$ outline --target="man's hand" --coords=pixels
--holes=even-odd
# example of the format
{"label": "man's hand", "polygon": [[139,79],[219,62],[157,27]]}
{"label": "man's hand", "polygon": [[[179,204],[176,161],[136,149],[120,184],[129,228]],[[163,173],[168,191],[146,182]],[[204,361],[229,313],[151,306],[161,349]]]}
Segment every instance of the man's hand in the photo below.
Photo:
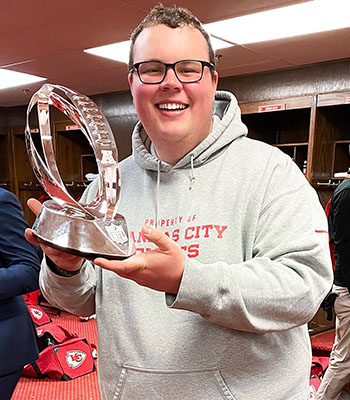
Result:
{"label": "man's hand", "polygon": [[142,232],[147,239],[155,244],[158,248],[144,253],[138,253],[122,261],[108,260],[101,258],[94,259],[95,264],[101,267],[112,271],[122,277],[133,280],[139,284],[155,290],[176,294],[179,288],[183,272],[185,260],[185,255],[180,246],[162,232],[145,224],[142,228]]}
{"label": "man's hand", "polygon": [[[42,250],[52,261],[55,264],[61,268],[67,270],[72,271],[76,270],[80,268],[83,262],[83,258],[66,253],[57,250],[53,248],[41,243],[36,236],[33,230],[29,228],[25,232],[25,237],[27,241],[33,244],[39,244]],[[35,215],[38,215],[42,207],[42,205],[38,200],[34,199],[29,199],[27,203],[28,206]]]}

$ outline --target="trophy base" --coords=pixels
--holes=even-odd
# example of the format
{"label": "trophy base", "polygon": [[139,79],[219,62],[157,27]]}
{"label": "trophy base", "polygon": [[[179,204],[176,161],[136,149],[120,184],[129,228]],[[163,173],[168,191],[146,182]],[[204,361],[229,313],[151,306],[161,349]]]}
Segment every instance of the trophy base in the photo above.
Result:
{"label": "trophy base", "polygon": [[63,252],[84,258],[92,261],[97,258],[101,257],[110,260],[123,260],[130,257],[133,254],[129,255],[123,255],[103,253],[99,253],[82,251],[79,250],[74,248],[63,247],[55,244],[56,243],[46,241],[46,240],[40,237],[34,232],[39,243],[40,243],[53,248],[59,251]]}
{"label": "trophy base", "polygon": [[46,245],[63,252],[75,255],[92,260],[96,258],[101,257],[111,260],[123,260],[135,254],[135,247],[130,239],[125,219],[122,215],[117,214],[114,219],[110,221],[106,221],[98,219],[86,219],[81,216],[72,216],[71,210],[67,216],[67,211],[53,201],[49,200],[43,204],[42,208],[36,219],[32,228],[39,242]]}

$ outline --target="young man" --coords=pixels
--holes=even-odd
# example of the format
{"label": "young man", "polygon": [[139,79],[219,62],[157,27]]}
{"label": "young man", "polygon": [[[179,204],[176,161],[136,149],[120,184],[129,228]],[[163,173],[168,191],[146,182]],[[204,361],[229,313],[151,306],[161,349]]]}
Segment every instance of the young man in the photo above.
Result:
{"label": "young man", "polygon": [[40,259],[37,249],[25,240],[24,233],[27,226],[22,209],[18,200],[14,194],[0,187],[0,224],[1,228],[0,243],[0,352],[1,356],[0,365],[0,400],[9,400],[21,375],[24,365],[35,361],[39,355],[35,329],[23,299],[23,294],[36,290],[39,286]]}
{"label": "young man", "polygon": [[[316,400],[337,400],[343,398],[342,390],[350,381],[350,317],[349,313],[350,305],[350,214],[350,168],[343,182],[337,187],[332,196],[329,208],[328,222],[330,239],[331,243],[334,247],[334,251],[335,263],[333,293],[337,294],[334,304],[334,309],[336,316],[336,336],[330,359],[330,364],[326,372],[316,395]],[[350,398],[349,394],[346,398]]]}
{"label": "young man", "polygon": [[[331,286],[332,276],[328,246],[327,221],[315,193],[291,159],[275,148],[246,138],[247,130],[241,121],[236,99],[229,92],[216,92],[217,80],[214,55],[207,35],[196,18],[184,9],[169,9],[155,7],[133,34],[130,64],[129,85],[140,120],[133,133],[133,155],[120,164],[122,186],[119,212],[125,216],[138,250],[137,254],[124,261],[95,260],[95,264],[45,248],[50,259],[42,266],[41,285],[45,296],[54,304],[79,315],[89,315],[96,312],[99,338],[99,375],[102,398],[128,400],[259,399],[298,400],[307,398],[311,356],[307,325]],[[81,202],[89,202],[98,186],[92,183]],[[39,207],[33,201],[31,205],[36,213]],[[29,231],[28,239],[36,242]]]}

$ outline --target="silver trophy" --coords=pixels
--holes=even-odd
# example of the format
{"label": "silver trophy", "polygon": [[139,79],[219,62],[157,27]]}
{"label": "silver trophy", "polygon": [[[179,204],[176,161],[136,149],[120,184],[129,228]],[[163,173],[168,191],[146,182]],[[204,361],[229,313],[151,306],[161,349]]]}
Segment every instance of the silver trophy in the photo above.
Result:
{"label": "silver trophy", "polygon": [[[112,131],[106,118],[100,109],[90,98],[75,91],[59,85],[45,84],[32,96],[27,109],[27,116],[25,132],[27,152],[35,175],[46,192],[52,199],[45,202],[33,225],[33,229],[39,241],[59,250],[91,259],[102,257],[109,259],[124,259],[135,253],[134,243],[130,238],[125,218],[116,212],[120,193],[120,180],[118,166],[118,152]],[[94,151],[99,174],[98,190],[93,200],[87,204],[79,203],[68,193],[59,173],[55,158],[51,132],[49,110],[50,106],[54,106],[66,115],[77,125],[85,135]],[[31,134],[29,119],[30,112],[37,103],[38,116],[43,155],[45,160],[41,157],[34,144]],[[65,98],[57,93],[62,92]]]}

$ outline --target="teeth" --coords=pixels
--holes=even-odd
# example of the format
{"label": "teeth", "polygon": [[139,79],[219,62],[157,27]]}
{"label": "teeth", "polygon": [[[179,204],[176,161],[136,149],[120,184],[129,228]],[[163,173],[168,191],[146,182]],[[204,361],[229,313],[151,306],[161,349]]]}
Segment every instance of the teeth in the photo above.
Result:
{"label": "teeth", "polygon": [[159,104],[158,108],[165,110],[182,110],[186,108],[186,106],[182,104],[172,103],[167,103],[165,104]]}

